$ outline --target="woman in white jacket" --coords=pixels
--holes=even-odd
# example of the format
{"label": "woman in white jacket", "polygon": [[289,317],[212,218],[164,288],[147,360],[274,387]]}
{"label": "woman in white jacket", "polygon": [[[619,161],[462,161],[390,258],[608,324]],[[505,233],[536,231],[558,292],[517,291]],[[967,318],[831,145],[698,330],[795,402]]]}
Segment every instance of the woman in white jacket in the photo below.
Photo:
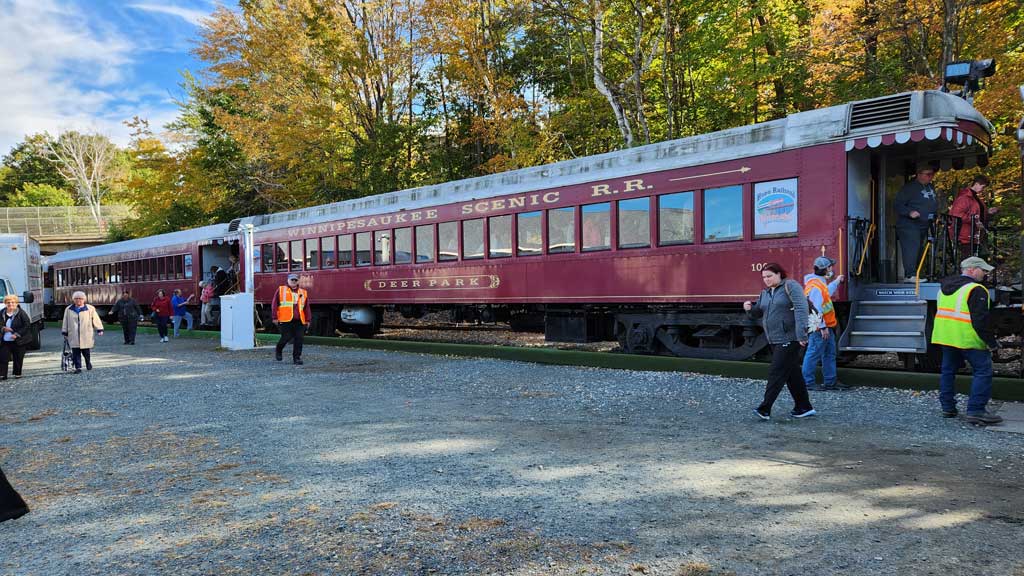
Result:
{"label": "woman in white jacket", "polygon": [[65,309],[62,327],[62,334],[68,341],[72,349],[72,357],[75,368],[74,373],[77,374],[81,373],[81,363],[84,356],[87,371],[92,369],[91,356],[91,350],[95,345],[94,332],[102,337],[104,328],[96,309],[90,305],[86,304],[86,296],[84,292],[77,291],[72,294],[73,304]]}

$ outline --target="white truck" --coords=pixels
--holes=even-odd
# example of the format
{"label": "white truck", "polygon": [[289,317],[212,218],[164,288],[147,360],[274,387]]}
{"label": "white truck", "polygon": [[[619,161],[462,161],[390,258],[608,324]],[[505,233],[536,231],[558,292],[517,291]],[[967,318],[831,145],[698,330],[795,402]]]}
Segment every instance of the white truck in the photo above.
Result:
{"label": "white truck", "polygon": [[29,349],[38,350],[41,344],[40,332],[44,327],[42,258],[38,241],[25,234],[9,234],[0,234],[0,287],[4,296],[11,294],[18,296],[22,308],[29,314],[33,328],[33,343],[28,345]]}

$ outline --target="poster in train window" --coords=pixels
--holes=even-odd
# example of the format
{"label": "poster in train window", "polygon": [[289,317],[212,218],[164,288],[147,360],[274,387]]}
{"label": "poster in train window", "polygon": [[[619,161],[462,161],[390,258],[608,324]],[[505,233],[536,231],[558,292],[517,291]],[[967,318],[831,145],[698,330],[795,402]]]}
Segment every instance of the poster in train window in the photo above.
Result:
{"label": "poster in train window", "polygon": [[755,238],[793,236],[797,234],[798,220],[797,200],[798,188],[796,178],[757,183],[754,187],[754,232]]}
{"label": "poster in train window", "polygon": [[[193,278],[193,268],[192,255],[187,253],[184,257],[184,268],[185,278],[189,279]],[[259,248],[257,247],[254,249],[257,251],[256,258],[257,262],[259,261],[259,257],[258,252]]]}

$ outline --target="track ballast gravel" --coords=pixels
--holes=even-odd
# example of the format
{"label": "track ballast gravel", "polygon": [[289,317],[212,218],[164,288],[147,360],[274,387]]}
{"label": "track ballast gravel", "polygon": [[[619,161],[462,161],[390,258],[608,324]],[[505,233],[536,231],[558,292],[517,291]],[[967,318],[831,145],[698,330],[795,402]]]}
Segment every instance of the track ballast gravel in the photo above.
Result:
{"label": "track ballast gravel", "polygon": [[1024,436],[994,432],[938,417],[935,395],[876,389],[813,395],[820,417],[797,421],[786,417],[791,406],[784,392],[769,423],[758,422],[751,413],[764,382],[693,374],[614,371],[309,346],[302,366],[273,362],[271,349],[229,353],[202,339],[158,343],[154,335],[140,335],[138,347],[123,347],[114,330],[99,340],[94,371],[75,376],[60,373],[54,333],[45,332],[46,350],[28,356],[25,379],[0,382],[0,465],[34,510],[24,518],[0,524],[0,574],[76,575],[231,574],[665,574],[1024,575]]}

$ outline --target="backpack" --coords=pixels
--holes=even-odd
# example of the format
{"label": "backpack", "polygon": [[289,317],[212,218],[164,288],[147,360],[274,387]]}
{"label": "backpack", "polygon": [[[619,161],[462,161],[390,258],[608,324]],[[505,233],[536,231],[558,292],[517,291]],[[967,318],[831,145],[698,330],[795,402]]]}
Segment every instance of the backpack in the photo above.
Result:
{"label": "backpack", "polygon": [[[816,331],[822,322],[823,316],[816,308],[807,296],[805,296],[808,308],[807,329],[808,334]],[[789,283],[784,280],[783,282],[787,295],[792,303],[794,302],[789,289]]]}

